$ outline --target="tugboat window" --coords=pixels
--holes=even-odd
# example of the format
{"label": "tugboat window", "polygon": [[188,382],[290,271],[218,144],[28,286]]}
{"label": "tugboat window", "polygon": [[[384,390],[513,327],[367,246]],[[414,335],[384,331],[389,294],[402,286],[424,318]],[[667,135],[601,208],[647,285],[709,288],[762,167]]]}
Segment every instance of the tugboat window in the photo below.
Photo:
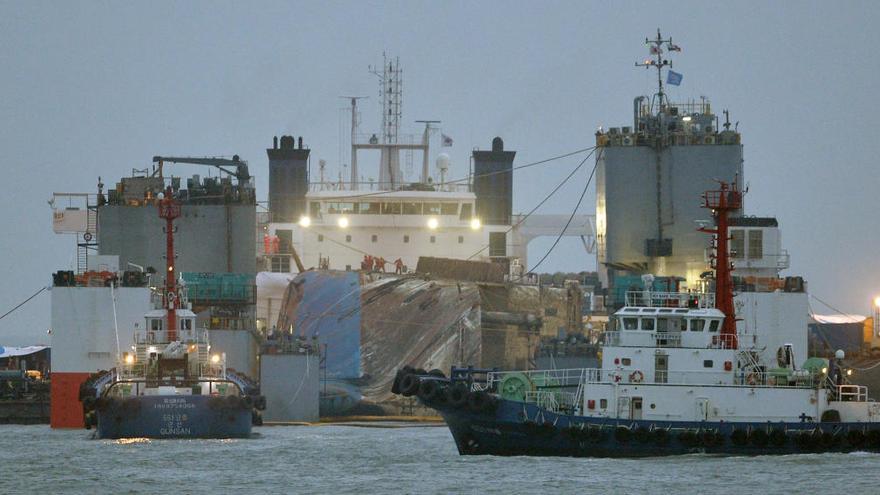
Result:
{"label": "tugboat window", "polygon": [[658,318],[657,321],[657,325],[656,330],[659,332],[667,332],[668,330],[668,319],[666,318]]}
{"label": "tugboat window", "polygon": [[623,318],[624,328],[626,330],[637,330],[638,328],[638,319],[636,318]]}
{"label": "tugboat window", "polygon": [[713,360],[704,360],[703,364],[704,368],[712,368],[713,366]]}
{"label": "tugboat window", "polygon": [[719,327],[719,320],[715,319],[714,319],[710,321],[709,332],[717,332]]}
{"label": "tugboat window", "polygon": [[690,320],[690,331],[701,332],[704,330],[705,324],[705,320],[701,319],[694,319]]}
{"label": "tugboat window", "polygon": [[163,330],[162,320],[160,319],[152,319],[151,322],[151,330],[155,331],[159,331]]}
{"label": "tugboat window", "polygon": [[600,408],[602,409],[606,409],[607,407],[607,399],[600,399],[599,404]]}
{"label": "tugboat window", "polygon": [[655,325],[654,318],[642,318],[641,327],[642,330],[650,331],[654,331]]}

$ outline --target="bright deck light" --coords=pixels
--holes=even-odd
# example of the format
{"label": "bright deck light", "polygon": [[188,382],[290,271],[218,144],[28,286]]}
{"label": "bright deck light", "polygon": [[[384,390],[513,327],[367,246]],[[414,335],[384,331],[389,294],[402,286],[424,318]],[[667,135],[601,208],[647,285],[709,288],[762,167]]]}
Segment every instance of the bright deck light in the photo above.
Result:
{"label": "bright deck light", "polygon": [[880,296],[876,296],[874,300],[874,305],[878,307],[880,307]]}
{"label": "bright deck light", "polygon": [[428,228],[432,230],[437,229],[439,225],[439,222],[437,218],[428,218],[427,224]]}
{"label": "bright deck light", "polygon": [[211,356],[211,361],[214,365],[215,364],[219,363],[220,359],[220,355],[219,354],[215,354]]}
{"label": "bright deck light", "polygon": [[134,355],[130,354],[126,354],[125,359],[125,363],[130,365],[134,363],[135,360]]}
{"label": "bright deck light", "polygon": [[306,217],[305,215],[300,217],[299,222],[298,222],[300,226],[304,228],[308,228],[309,227],[311,223],[311,219],[307,216]]}
{"label": "bright deck light", "polygon": [[479,218],[472,218],[470,222],[470,228],[473,230],[479,230],[481,227],[481,222]]}
{"label": "bright deck light", "polygon": [[337,221],[338,226],[343,229],[348,227],[349,225],[349,221],[347,217],[340,217]]}

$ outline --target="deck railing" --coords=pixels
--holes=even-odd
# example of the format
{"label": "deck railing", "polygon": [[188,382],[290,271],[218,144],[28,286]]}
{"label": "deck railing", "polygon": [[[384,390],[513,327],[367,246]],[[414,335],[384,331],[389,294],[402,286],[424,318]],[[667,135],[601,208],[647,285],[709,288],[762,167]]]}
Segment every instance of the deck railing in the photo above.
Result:
{"label": "deck railing", "polygon": [[673,308],[701,308],[703,309],[715,307],[715,295],[711,293],[695,292],[671,292],[649,291],[627,291],[625,297],[625,306],[646,307]]}
{"label": "deck railing", "polygon": [[[512,374],[525,375],[534,384],[537,391],[548,391],[563,392],[577,389],[581,384],[645,384],[737,386],[783,388],[815,388],[824,382],[824,376],[817,376],[802,370],[786,373],[779,372],[715,371],[655,371],[653,376],[643,370],[627,368],[614,369],[582,368],[575,369],[492,372],[488,373],[486,382],[477,388],[497,390],[504,378]],[[855,390],[847,389],[847,393],[854,394]]]}
{"label": "deck railing", "polygon": [[868,400],[868,388],[865,386],[851,384],[837,385],[837,392],[838,400],[842,401],[865,402]]}

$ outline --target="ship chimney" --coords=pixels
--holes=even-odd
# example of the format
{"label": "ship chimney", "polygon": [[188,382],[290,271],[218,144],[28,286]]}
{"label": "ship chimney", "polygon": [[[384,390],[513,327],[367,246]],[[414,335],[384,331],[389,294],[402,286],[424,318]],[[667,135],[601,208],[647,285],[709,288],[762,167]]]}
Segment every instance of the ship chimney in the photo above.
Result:
{"label": "ship chimney", "polygon": [[269,161],[269,205],[272,221],[281,222],[296,222],[302,214],[306,212],[306,196],[309,181],[308,172],[308,162],[310,150],[302,148],[302,137],[299,138],[300,149],[296,149],[296,139],[290,135],[283,135],[278,142],[279,146],[267,150]]}
{"label": "ship chimney", "polygon": [[492,151],[473,151],[474,177],[473,189],[476,196],[476,215],[485,225],[510,225],[512,213],[512,166],[516,151],[504,151],[504,144],[501,137],[495,137],[492,141]]}

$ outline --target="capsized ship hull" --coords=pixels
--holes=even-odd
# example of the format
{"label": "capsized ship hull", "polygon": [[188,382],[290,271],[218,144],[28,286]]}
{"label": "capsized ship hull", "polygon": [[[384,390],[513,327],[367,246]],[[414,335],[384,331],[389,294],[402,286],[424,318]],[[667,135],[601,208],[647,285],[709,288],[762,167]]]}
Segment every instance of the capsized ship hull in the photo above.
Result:
{"label": "capsized ship hull", "polygon": [[428,369],[448,369],[454,364],[462,362],[480,362],[480,296],[477,287],[472,283],[426,279],[418,277],[339,271],[306,271],[296,276],[286,291],[278,322],[278,331],[289,331],[308,338],[317,337],[322,348],[326,373],[322,377],[321,416],[400,413],[392,403],[395,397],[389,391],[396,370],[410,363]]}
{"label": "capsized ship hull", "polygon": [[136,438],[249,438],[252,432],[252,406],[246,406],[238,396],[221,397],[198,395],[155,395],[115,399],[102,398],[96,409],[97,423],[97,437],[103,439]]}

